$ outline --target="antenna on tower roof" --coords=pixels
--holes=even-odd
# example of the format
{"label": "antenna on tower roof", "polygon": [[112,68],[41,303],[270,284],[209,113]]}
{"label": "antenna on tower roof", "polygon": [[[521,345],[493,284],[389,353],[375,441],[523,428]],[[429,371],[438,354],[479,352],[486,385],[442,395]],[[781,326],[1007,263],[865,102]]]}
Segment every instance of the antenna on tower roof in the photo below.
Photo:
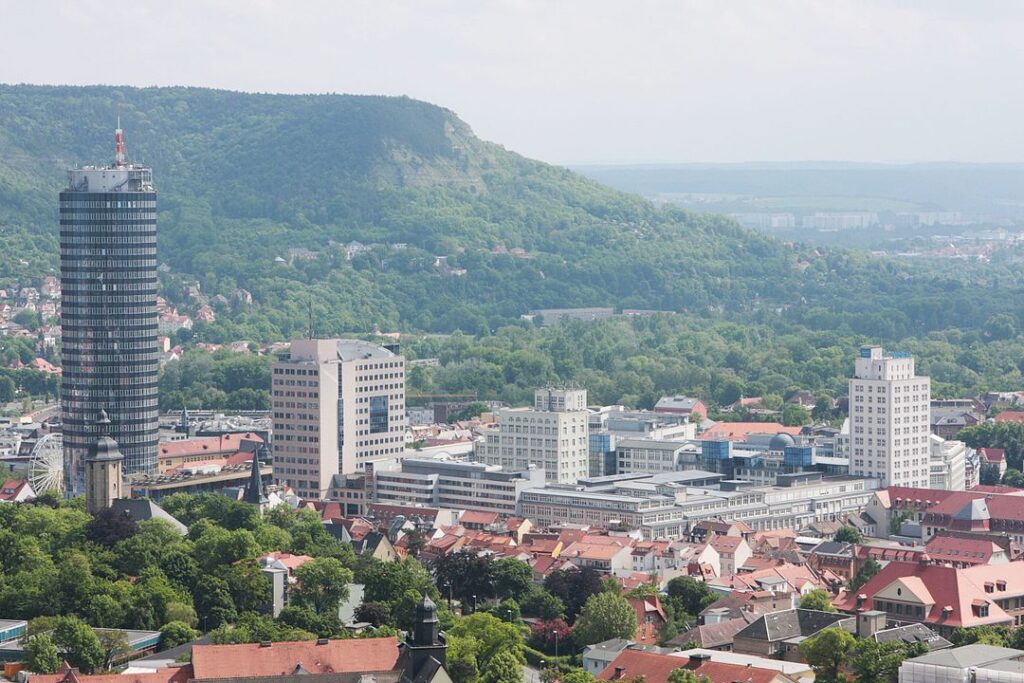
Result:
{"label": "antenna on tower roof", "polygon": [[309,341],[315,339],[314,330],[313,305],[312,295],[310,295],[308,298],[308,328],[307,332]]}
{"label": "antenna on tower roof", "polygon": [[120,167],[125,166],[125,147],[123,131],[121,128],[120,113],[121,106],[119,102],[117,109],[117,126],[115,132],[115,166]]}

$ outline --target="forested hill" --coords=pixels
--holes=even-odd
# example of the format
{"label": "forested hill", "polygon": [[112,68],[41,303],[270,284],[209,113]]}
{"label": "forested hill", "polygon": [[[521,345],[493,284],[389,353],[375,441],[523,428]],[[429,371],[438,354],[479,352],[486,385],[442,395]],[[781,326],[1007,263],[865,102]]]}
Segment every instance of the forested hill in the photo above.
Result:
{"label": "forested hill", "polygon": [[[206,296],[222,295],[216,324],[196,326],[198,334],[212,341],[283,338],[305,327],[307,299],[313,299],[319,334],[390,329],[482,332],[539,307],[607,306],[685,311],[694,314],[763,314],[783,309],[793,321],[891,339],[932,329],[979,326],[996,311],[1017,314],[1017,275],[1013,269],[994,267],[979,281],[966,268],[944,273],[843,252],[820,252],[786,245],[742,229],[725,219],[656,208],[639,198],[611,190],[566,170],[532,161],[481,140],[450,110],[410,99],[337,95],[266,95],[186,88],[0,86],[0,281],[39,276],[56,268],[56,197],[70,164],[107,162],[113,154],[112,131],[119,104],[130,158],[152,165],[159,194],[159,256],[172,270],[163,276],[165,296],[186,309],[197,304],[183,299],[182,284],[197,277]],[[254,304],[244,305],[234,295],[239,287],[252,292]],[[374,247],[356,254],[343,248],[354,241]]]}

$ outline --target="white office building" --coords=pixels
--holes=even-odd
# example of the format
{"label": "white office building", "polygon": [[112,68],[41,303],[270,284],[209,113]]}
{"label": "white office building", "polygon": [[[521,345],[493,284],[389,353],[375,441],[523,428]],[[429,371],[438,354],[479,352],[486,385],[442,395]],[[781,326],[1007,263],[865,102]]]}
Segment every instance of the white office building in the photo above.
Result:
{"label": "white office building", "polygon": [[930,483],[930,378],[915,375],[914,358],[908,354],[893,353],[886,355],[881,346],[863,347],[855,363],[855,376],[849,382],[850,438],[850,474],[880,479],[881,487],[896,486],[927,488]]}
{"label": "white office building", "polygon": [[498,410],[497,426],[488,430],[479,451],[480,459],[487,464],[500,466],[507,471],[526,471],[532,467],[544,469],[548,483],[574,484],[578,479],[589,476],[589,446],[588,413],[586,409],[586,391],[577,389],[536,389],[533,408],[510,408]]}
{"label": "white office building", "polygon": [[303,340],[292,341],[289,355],[273,365],[271,393],[274,435],[274,480],[292,486],[300,497],[315,499],[326,497],[334,475],[351,473],[362,469],[366,462],[399,456],[405,451],[405,359],[391,350],[358,340]]}

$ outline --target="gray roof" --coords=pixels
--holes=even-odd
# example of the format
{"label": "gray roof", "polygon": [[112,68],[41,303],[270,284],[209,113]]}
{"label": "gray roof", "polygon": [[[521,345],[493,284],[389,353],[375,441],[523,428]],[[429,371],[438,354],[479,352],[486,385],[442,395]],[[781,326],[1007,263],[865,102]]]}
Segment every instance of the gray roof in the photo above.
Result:
{"label": "gray roof", "polygon": [[932,652],[906,661],[922,664],[963,669],[990,665],[1000,661],[1012,659],[1024,656],[1024,650],[1013,649],[984,644],[974,644]]}
{"label": "gray roof", "polygon": [[606,661],[612,661],[624,650],[632,643],[632,641],[619,638],[615,638],[594,644],[586,647],[583,654],[584,657]]}
{"label": "gray roof", "polygon": [[366,341],[349,339],[340,339],[337,344],[337,353],[340,360],[346,361],[367,358],[391,358],[397,356],[393,352],[389,350]]}
{"label": "gray roof", "polygon": [[720,647],[732,643],[737,633],[744,629],[748,624],[748,620],[742,616],[717,623],[700,625],[681,633],[668,642],[672,645],[685,645],[691,642],[697,643],[699,647],[708,648]]}
{"label": "gray roof", "polygon": [[663,396],[656,403],[655,408],[669,408],[685,410],[692,410],[696,405],[700,399],[692,397],[680,396]]}
{"label": "gray roof", "polygon": [[900,641],[909,644],[924,642],[928,647],[930,652],[950,648],[953,644],[923,624],[915,623],[878,631],[873,636],[876,642],[882,643]]}
{"label": "gray roof", "polygon": [[147,499],[117,499],[112,502],[111,508],[117,512],[127,515],[136,522],[152,519],[159,519],[169,524],[180,534],[184,536],[189,532],[187,527],[152,501]]}
{"label": "gray roof", "polygon": [[764,641],[775,642],[803,636],[811,636],[826,628],[837,625],[853,632],[854,620],[850,615],[798,608],[765,614],[737,633],[737,637],[744,637]]}
{"label": "gray roof", "polygon": [[953,520],[968,521],[990,520],[990,514],[985,500],[981,498],[976,498],[966,505],[953,516]]}
{"label": "gray roof", "polygon": [[813,549],[814,553],[819,555],[852,556],[852,545],[844,542],[828,541],[816,545]]}

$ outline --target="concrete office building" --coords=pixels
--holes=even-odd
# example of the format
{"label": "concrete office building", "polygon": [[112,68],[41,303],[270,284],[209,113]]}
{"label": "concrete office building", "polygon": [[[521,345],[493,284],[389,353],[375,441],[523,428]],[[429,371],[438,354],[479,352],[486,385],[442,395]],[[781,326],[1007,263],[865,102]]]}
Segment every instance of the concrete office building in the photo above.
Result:
{"label": "concrete office building", "polygon": [[60,247],[62,298],[61,331],[63,366],[61,397],[66,487],[79,492],[84,486],[84,459],[100,435],[96,423],[102,410],[110,417],[107,435],[119,444],[125,474],[152,473],[156,471],[158,434],[158,346],[156,232],[156,197],[151,168],[126,162],[123,134],[119,122],[115,135],[115,160],[111,165],[82,167],[68,171],[68,186],[60,195]]}
{"label": "concrete office building", "polygon": [[850,411],[850,474],[878,478],[883,488],[889,485],[927,488],[930,480],[930,378],[916,376],[913,356],[897,353],[885,354],[881,346],[863,347],[855,363],[855,377],[849,381]]}
{"label": "concrete office building", "polygon": [[274,480],[292,486],[302,498],[322,499],[327,496],[334,475],[353,473],[371,461],[401,456],[405,446],[405,362],[403,357],[388,349],[358,340],[307,340],[293,340],[288,355],[273,366],[271,393],[274,435]]}
{"label": "concrete office building", "polygon": [[373,473],[373,502],[401,505],[417,505],[447,509],[485,511],[511,516],[517,515],[519,498],[525,489],[544,486],[544,472],[540,469],[529,469],[521,472],[507,471],[498,466],[466,461],[411,457],[401,460],[396,469],[390,470],[375,466]]}
{"label": "concrete office building", "polygon": [[532,466],[545,471],[547,481],[552,483],[571,484],[590,473],[588,416],[585,389],[536,389],[533,408],[508,408],[497,411],[497,426],[489,429],[479,450],[480,459],[487,464],[500,466],[507,471],[526,471]]}

